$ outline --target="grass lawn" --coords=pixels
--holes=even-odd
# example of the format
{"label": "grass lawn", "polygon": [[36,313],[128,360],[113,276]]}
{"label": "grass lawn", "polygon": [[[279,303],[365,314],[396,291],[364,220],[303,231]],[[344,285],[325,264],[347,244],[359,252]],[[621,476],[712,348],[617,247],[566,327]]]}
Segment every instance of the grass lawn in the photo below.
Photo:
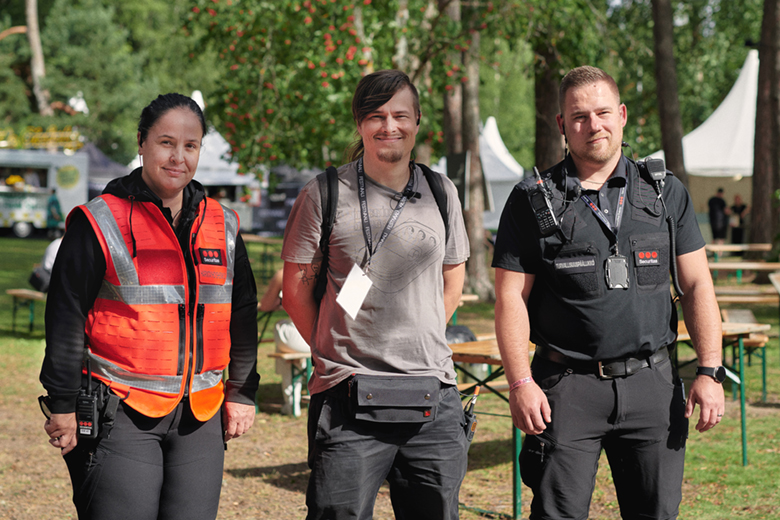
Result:
{"label": "grass lawn", "polygon": [[[10,288],[26,288],[31,265],[39,261],[48,242],[44,240],[0,237],[0,368],[2,372],[0,398],[0,518],[38,520],[75,518],[75,511],[70,502],[70,481],[58,453],[48,445],[36,399],[42,391],[37,378],[44,350],[43,305],[36,306],[35,330],[28,334],[26,310],[17,317],[17,333],[11,333],[11,298],[4,291]],[[727,411],[722,423],[714,430],[700,435],[691,425],[680,519],[780,519],[780,437],[780,349],[775,336],[767,345],[768,371],[768,402],[761,402],[760,361],[754,357],[752,366],[747,367],[747,419],[749,466],[742,467],[739,402],[731,400],[731,386],[727,384]],[[219,518],[254,519],[296,519],[305,517],[304,496],[308,474],[306,463],[306,408],[299,419],[280,415],[280,380],[268,355],[273,349],[272,342],[259,345],[258,368],[262,375],[257,419],[250,433],[230,443],[226,458]],[[483,518],[477,511],[492,511],[492,518],[505,517],[512,513],[511,424],[506,403],[484,392],[478,401],[479,427],[469,454],[469,470],[463,484],[460,499],[468,508],[461,511],[461,519]],[[590,517],[596,519],[621,518],[606,461],[602,456]],[[476,303],[462,307],[457,320],[480,333],[492,329],[492,305]],[[772,324],[774,336],[778,333],[778,308],[771,306],[753,306],[758,321]],[[261,274],[263,245],[250,243],[250,253],[260,292],[265,287]],[[381,489],[374,517],[378,519],[393,518],[387,488]],[[527,518],[531,493],[523,488],[523,518]],[[691,366],[683,374],[690,388]],[[681,360],[690,355],[690,349],[681,348]],[[272,320],[285,316],[279,312]]]}

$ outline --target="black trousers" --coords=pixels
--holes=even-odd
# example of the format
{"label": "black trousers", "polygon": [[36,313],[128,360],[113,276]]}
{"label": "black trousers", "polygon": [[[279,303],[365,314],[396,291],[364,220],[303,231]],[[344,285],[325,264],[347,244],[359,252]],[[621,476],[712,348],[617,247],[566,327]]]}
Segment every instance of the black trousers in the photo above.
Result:
{"label": "black trousers", "polygon": [[533,490],[530,520],[587,519],[601,450],[605,450],[610,465],[622,516],[626,519],[673,519],[677,517],[681,494],[684,464],[684,449],[689,423],[684,416],[684,400],[682,389],[668,358],[630,376],[612,379],[600,379],[594,374],[577,373],[563,366],[535,356],[532,366],[534,378],[546,394],[552,410],[552,421],[540,436],[526,436],[520,456],[522,481]]}
{"label": "black trousers", "polygon": [[454,520],[458,518],[458,496],[461,483],[466,473],[468,442],[465,432],[465,417],[456,387],[443,387],[435,421],[419,424],[397,423],[376,423],[354,419],[350,412],[346,392],[338,387],[312,396],[309,409],[309,464],[312,470],[306,496],[308,511],[307,519],[351,519],[364,520],[372,518],[375,500],[380,487],[385,480],[389,481],[391,498],[396,520]]}
{"label": "black trousers", "polygon": [[157,419],[149,418],[122,404],[118,407],[116,421],[109,438],[96,441],[80,441],[76,449],[64,456],[73,484],[73,500],[81,520],[213,520],[217,517],[224,459],[224,444],[220,412],[203,424],[193,417],[188,403],[184,401],[169,415]]}

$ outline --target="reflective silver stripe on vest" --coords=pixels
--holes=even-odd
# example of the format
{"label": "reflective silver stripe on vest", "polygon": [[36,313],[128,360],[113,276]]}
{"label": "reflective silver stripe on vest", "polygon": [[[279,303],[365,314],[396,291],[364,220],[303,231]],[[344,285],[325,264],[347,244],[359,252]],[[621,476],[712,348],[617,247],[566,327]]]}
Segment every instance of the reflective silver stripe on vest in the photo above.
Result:
{"label": "reflective silver stripe on vest", "polygon": [[131,285],[139,285],[139,278],[131,257],[118,225],[107,203],[101,198],[96,198],[86,204],[86,206],[94,217],[103,235],[110,253],[119,280],[122,286]]}
{"label": "reflective silver stripe on vest", "polygon": [[199,291],[198,302],[204,304],[230,304],[232,301],[232,284],[228,285],[199,285]]}
{"label": "reflective silver stripe on vest", "polygon": [[236,214],[231,210],[222,206],[225,226],[225,233],[226,277],[224,285],[199,284],[198,302],[204,304],[228,304],[232,303],[232,295],[234,272],[236,242],[238,229],[238,220]]}
{"label": "reflective silver stripe on vest", "polygon": [[226,258],[227,268],[226,280],[225,285],[232,285],[234,276],[234,270],[236,243],[236,239],[238,232],[238,219],[236,215],[232,210],[222,207],[224,216],[225,228]]}
{"label": "reflective silver stripe on vest", "polygon": [[[133,388],[150,391],[178,395],[180,391],[182,382],[182,376],[149,375],[132,373],[88,351],[93,375],[99,376],[107,380]],[[222,371],[216,370],[192,375],[192,393],[216,387],[222,379]]]}
{"label": "reflective silver stripe on vest", "polygon": [[129,305],[174,304],[185,304],[185,290],[184,286],[178,285],[144,285],[117,286],[112,284],[104,279],[98,295],[98,298],[122,302]]}

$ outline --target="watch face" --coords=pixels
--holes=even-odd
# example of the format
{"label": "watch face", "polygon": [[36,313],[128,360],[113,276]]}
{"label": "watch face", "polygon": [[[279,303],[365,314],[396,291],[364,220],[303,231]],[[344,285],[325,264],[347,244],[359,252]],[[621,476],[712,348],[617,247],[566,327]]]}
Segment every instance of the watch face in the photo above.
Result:
{"label": "watch face", "polygon": [[725,381],[726,377],[726,371],[724,367],[720,366],[716,368],[715,372],[715,376],[714,376],[717,381],[721,383]]}

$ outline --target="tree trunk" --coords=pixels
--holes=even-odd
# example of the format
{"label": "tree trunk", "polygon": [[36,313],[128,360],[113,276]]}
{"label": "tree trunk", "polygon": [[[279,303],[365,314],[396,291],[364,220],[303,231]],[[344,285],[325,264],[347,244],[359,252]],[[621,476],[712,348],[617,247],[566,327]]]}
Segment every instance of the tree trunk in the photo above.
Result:
{"label": "tree trunk", "polygon": [[535,95],[535,157],[536,165],[541,171],[553,166],[562,160],[564,156],[564,143],[556,122],[556,117],[559,113],[558,93],[560,84],[558,69],[558,59],[553,48],[544,40],[538,40],[534,51],[537,56],[537,62],[534,81]]}
{"label": "tree trunk", "polygon": [[38,23],[37,4],[37,0],[26,0],[27,33],[32,55],[31,62],[31,66],[33,85],[33,90],[37,103],[38,109],[40,114],[46,116],[53,116],[53,111],[49,102],[49,92],[42,87],[42,81],[45,76],[45,68]]}
{"label": "tree trunk", "polygon": [[463,57],[466,80],[463,91],[463,140],[465,149],[471,153],[470,172],[469,210],[465,211],[465,222],[470,244],[470,257],[467,263],[467,289],[478,296],[482,301],[495,301],[495,292],[488,275],[486,254],[487,250],[485,232],[483,224],[484,203],[483,182],[479,145],[479,131],[480,121],[479,104],[480,34],[475,30],[471,35],[471,41]]}
{"label": "tree trunk", "polygon": [[[402,32],[396,43],[396,52],[392,60],[395,68],[407,72],[409,71],[408,50],[408,41],[406,35]],[[408,0],[399,0],[398,8],[396,14],[396,23],[399,28],[404,28],[407,26],[409,19]]]}
{"label": "tree trunk", "polygon": [[772,84],[776,83],[774,70],[777,52],[775,37],[777,29],[778,0],[765,0],[761,33],[761,44],[759,48],[759,70],[754,153],[754,165],[752,181],[751,225],[749,237],[750,242],[757,243],[771,242],[773,238],[772,205],[772,198],[767,196],[772,192],[775,162],[773,156],[777,154],[776,114],[772,108]]}
{"label": "tree trunk", "polygon": [[[447,156],[463,152],[462,122],[463,118],[462,106],[462,87],[458,80],[450,90],[445,90],[444,95],[443,118],[443,130]],[[461,21],[460,0],[439,0],[439,9],[443,11],[447,17],[457,22]],[[462,65],[461,53],[454,51],[449,51],[446,60],[451,67]]]}
{"label": "tree trunk", "polygon": [[370,42],[366,36],[362,13],[362,5],[356,4],[354,11],[354,22],[357,34],[360,39],[364,44],[361,51],[367,64],[363,66],[363,70],[364,76],[374,72],[374,68],[372,48]]}
{"label": "tree trunk", "polygon": [[683,134],[678,92],[678,87],[675,60],[673,50],[674,27],[671,0],[652,0],[652,8],[654,24],[653,28],[655,57],[655,70],[662,142],[667,167],[687,188],[688,180],[684,165],[682,140]]}
{"label": "tree trunk", "polygon": [[780,193],[780,0],[773,0],[774,6],[772,36],[773,44],[771,58],[772,56],[773,74],[770,84],[771,88],[770,92],[772,123],[772,140],[770,146],[770,152],[772,159],[772,181],[770,203],[771,215],[770,239],[777,244],[780,231],[780,205],[777,204]]}

